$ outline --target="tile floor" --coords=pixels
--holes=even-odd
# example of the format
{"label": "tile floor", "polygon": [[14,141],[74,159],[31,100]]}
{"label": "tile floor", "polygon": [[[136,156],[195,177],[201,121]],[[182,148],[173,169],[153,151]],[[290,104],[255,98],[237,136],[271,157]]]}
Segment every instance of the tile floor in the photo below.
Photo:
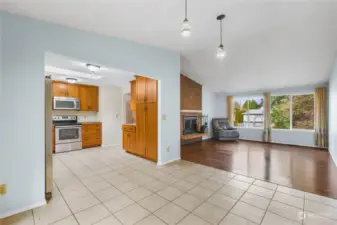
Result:
{"label": "tile floor", "polygon": [[5,219],[4,225],[45,225],[49,224],[58,225],[92,224],[99,225],[132,225],[163,225],[167,224],[190,225],[208,225],[212,224],[227,225],[300,225],[337,225],[337,200],[332,199],[269,183],[263,181],[185,161],[181,161],[163,166],[157,166],[153,163],[126,153],[122,150],[117,148],[96,148],[92,149],[54,155],[54,186],[53,199],[46,205]]}

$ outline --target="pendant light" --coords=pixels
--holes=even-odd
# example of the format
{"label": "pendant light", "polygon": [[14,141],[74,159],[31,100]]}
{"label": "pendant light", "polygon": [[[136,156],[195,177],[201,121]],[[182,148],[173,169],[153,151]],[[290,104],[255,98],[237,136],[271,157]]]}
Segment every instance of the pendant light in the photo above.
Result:
{"label": "pendant light", "polygon": [[225,57],[226,55],[226,51],[225,53],[224,47],[222,43],[222,20],[226,17],[224,16],[226,15],[222,14],[218,16],[217,17],[216,19],[220,21],[220,44],[218,48],[216,53],[216,57],[220,59]]}
{"label": "pendant light", "polygon": [[184,37],[189,37],[191,34],[191,27],[187,18],[187,0],[185,0],[185,17],[184,21],[181,24],[181,35]]}

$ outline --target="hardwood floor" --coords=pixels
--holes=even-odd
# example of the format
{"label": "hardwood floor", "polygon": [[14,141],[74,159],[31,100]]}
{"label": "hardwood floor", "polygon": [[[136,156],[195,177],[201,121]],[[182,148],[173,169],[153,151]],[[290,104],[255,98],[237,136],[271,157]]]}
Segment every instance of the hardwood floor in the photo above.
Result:
{"label": "hardwood floor", "polygon": [[337,168],[327,150],[323,150],[305,147],[290,146],[286,145],[270,144],[246,141],[230,142],[225,142],[213,140],[206,141],[189,144],[181,146],[181,158],[185,160],[244,175],[305,191],[337,199]]}

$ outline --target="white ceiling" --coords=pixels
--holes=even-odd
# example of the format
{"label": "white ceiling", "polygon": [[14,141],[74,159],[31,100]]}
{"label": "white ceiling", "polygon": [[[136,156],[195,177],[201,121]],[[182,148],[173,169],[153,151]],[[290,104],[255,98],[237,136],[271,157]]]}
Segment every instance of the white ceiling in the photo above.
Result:
{"label": "white ceiling", "polygon": [[[192,36],[184,40],[180,35],[180,24],[184,17],[184,0],[36,0],[0,0],[2,9],[11,12],[106,35],[114,36],[179,52],[181,53],[181,72],[198,81],[213,91],[234,93],[255,90],[317,84],[327,82],[337,46],[337,1],[331,0],[214,0],[210,1],[200,0],[189,0],[189,9],[188,16],[192,26]],[[224,20],[223,27],[224,45],[228,55],[224,60],[220,61],[215,58],[215,52],[219,42],[219,24],[215,17],[220,13],[225,13],[228,17]]]}
{"label": "white ceiling", "polygon": [[112,85],[120,87],[125,89],[131,86],[129,81],[135,80],[134,73],[120,70],[112,68],[108,68],[102,65],[98,65],[101,67],[99,71],[95,72],[95,74],[102,77],[102,78],[98,80],[88,79],[83,79],[76,74],[80,73],[91,74],[91,72],[86,66],[87,63],[91,63],[97,65],[97,64],[90,62],[83,62],[70,58],[52,53],[45,53],[45,64],[47,67],[51,67],[68,70],[66,74],[61,72],[52,72],[47,69],[46,71],[46,75],[51,75],[53,80],[61,80],[65,81],[65,78],[69,77],[78,79],[80,81],[77,83],[96,85],[101,86]]}

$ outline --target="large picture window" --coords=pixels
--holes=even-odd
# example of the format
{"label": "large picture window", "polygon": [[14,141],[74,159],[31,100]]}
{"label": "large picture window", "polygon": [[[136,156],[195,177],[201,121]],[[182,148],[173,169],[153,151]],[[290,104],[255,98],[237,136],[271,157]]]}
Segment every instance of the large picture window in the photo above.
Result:
{"label": "large picture window", "polygon": [[279,96],[271,96],[271,126],[272,128],[281,129],[290,129],[290,96],[288,95],[283,95]]}
{"label": "large picture window", "polygon": [[272,128],[277,129],[310,129],[310,130],[314,129],[314,94],[305,94],[301,95],[287,95],[271,96],[271,124]]}
{"label": "large picture window", "polygon": [[253,128],[263,128],[264,126],[264,110],[263,106],[264,102],[262,96],[259,96],[255,97],[235,97],[234,100],[234,124],[236,127]]}
{"label": "large picture window", "polygon": [[292,127],[295,129],[314,129],[314,94],[309,94],[305,95],[297,95],[293,96],[292,101]]}

